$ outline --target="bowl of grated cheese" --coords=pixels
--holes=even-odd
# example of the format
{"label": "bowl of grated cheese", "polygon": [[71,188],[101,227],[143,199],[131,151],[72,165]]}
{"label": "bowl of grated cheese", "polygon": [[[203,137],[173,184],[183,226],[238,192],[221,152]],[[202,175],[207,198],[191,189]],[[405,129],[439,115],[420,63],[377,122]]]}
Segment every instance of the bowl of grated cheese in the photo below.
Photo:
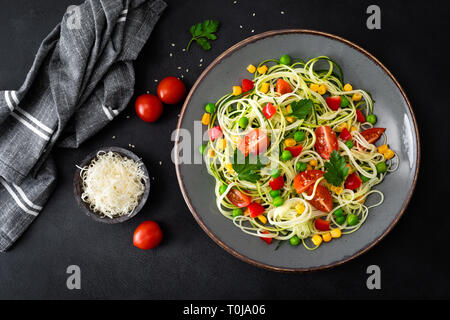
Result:
{"label": "bowl of grated cheese", "polygon": [[111,224],[123,222],[135,216],[142,208],[147,200],[150,188],[150,182],[148,172],[142,160],[132,152],[126,149],[118,147],[105,147],[88,155],[77,167],[74,178],[74,191],[77,202],[82,211],[95,220],[101,222]]}

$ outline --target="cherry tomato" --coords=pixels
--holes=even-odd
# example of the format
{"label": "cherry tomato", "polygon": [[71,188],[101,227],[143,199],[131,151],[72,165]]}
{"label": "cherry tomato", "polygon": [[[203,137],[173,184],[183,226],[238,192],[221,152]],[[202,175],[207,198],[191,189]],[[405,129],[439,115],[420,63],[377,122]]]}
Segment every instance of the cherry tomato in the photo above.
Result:
{"label": "cherry tomato", "polygon": [[300,194],[306,190],[316,182],[319,178],[323,176],[324,172],[319,170],[307,170],[300,172],[294,179],[294,188],[298,194]]}
{"label": "cherry tomato", "polygon": [[348,130],[349,129],[343,128],[341,132],[339,137],[344,141],[348,141],[348,140],[352,139],[352,135],[351,134]]}
{"label": "cherry tomato", "polygon": [[366,122],[366,120],[362,112],[358,109],[356,109],[356,113],[357,121],[362,123]]}
{"label": "cherry tomato", "polygon": [[251,217],[254,218],[258,216],[264,212],[265,210],[265,209],[261,204],[254,202],[253,202],[248,205],[248,209]]}
{"label": "cherry tomato", "polygon": [[361,132],[361,135],[365,138],[368,143],[372,144],[376,142],[384,132],[385,130],[385,128],[371,128]]}
{"label": "cherry tomato", "polygon": [[325,159],[329,159],[330,156],[333,150],[338,150],[338,143],[336,135],[334,131],[328,126],[319,126],[315,131],[316,136],[316,140],[315,147],[320,156]]}
{"label": "cherry tomato", "polygon": [[275,115],[277,111],[276,107],[275,107],[269,102],[263,107],[262,111],[264,115],[267,119],[269,119],[274,115]]}
{"label": "cherry tomato", "polygon": [[[272,240],[272,237],[260,237],[260,239],[261,239],[268,244],[271,244]],[[265,230],[266,231],[261,232],[264,234],[269,234],[269,232]]]}
{"label": "cherry tomato", "polygon": [[135,110],[137,114],[143,121],[148,122],[154,122],[158,120],[161,115],[163,111],[163,106],[160,100],[155,95],[149,94],[143,94],[138,97],[135,102]]}
{"label": "cherry tomato", "polygon": [[251,202],[251,197],[238,190],[238,189],[233,188],[228,192],[227,196],[228,200],[234,205],[241,208],[244,207],[248,207]]}
{"label": "cherry tomato", "polygon": [[215,126],[208,130],[208,133],[210,137],[210,140],[213,141],[217,139],[222,137],[223,135],[223,133],[220,127],[221,126]]}
{"label": "cherry tomato", "polygon": [[167,104],[176,104],[180,102],[184,97],[186,92],[186,88],[183,82],[177,78],[172,76],[169,76],[160,81],[157,88],[157,94],[161,101]]}
{"label": "cherry tomato", "polygon": [[362,182],[362,181],[358,174],[356,173],[351,173],[347,178],[345,182],[345,188],[347,189],[354,190],[361,186]]}
{"label": "cherry tomato", "polygon": [[[333,206],[333,200],[331,195],[328,189],[324,186],[320,184],[318,186],[317,184],[316,192],[313,198],[314,199],[309,200],[310,203],[317,209],[324,212],[329,212],[332,210]],[[307,189],[307,194],[310,195],[312,194],[314,187],[315,186],[310,186],[308,190]]]}
{"label": "cherry tomato", "polygon": [[276,84],[276,88],[275,88],[277,93],[284,94],[292,92],[292,89],[289,83],[284,80],[280,78],[280,79],[277,80]]}
{"label": "cherry tomato", "polygon": [[245,93],[253,89],[254,88],[254,84],[253,81],[247,79],[243,79],[242,82],[242,91]]}
{"label": "cherry tomato", "polygon": [[257,155],[262,153],[266,151],[269,143],[269,139],[263,130],[259,128],[250,131],[241,141],[238,147],[239,150],[243,153],[246,158],[250,152]]}
{"label": "cherry tomato", "polygon": [[334,96],[330,97],[327,97],[326,100],[328,106],[334,111],[338,110],[340,108],[341,102],[341,97],[339,96]]}
{"label": "cherry tomato", "polygon": [[291,153],[293,157],[297,157],[302,152],[303,146],[301,145],[295,145],[297,146],[289,147],[285,147],[285,150],[291,151],[289,152]]}
{"label": "cherry tomato", "polygon": [[283,176],[279,176],[279,177],[273,179],[269,181],[269,184],[272,190],[280,190],[278,189],[284,188],[283,187],[285,183]]}
{"label": "cherry tomato", "polygon": [[330,222],[322,219],[321,218],[317,218],[314,223],[317,230],[321,231],[325,231],[329,230],[330,226]]}
{"label": "cherry tomato", "polygon": [[133,236],[133,245],[141,249],[146,250],[151,249],[157,246],[161,243],[163,236],[161,229],[157,223],[153,221],[145,221],[139,225],[136,229]]}

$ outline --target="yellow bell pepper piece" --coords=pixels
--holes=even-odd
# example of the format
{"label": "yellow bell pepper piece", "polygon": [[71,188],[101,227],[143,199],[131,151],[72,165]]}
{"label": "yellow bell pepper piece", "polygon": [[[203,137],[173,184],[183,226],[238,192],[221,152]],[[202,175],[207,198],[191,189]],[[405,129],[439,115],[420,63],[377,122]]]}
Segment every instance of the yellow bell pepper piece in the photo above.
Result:
{"label": "yellow bell pepper piece", "polygon": [[295,120],[295,118],[291,116],[287,116],[289,117],[286,117],[286,119],[289,123],[293,123]]}
{"label": "yellow bell pepper piece", "polygon": [[315,159],[313,159],[309,161],[309,164],[314,167],[315,166],[319,165],[318,164],[318,161]]}
{"label": "yellow bell pepper piece", "polygon": [[327,88],[325,84],[321,84],[319,87],[318,92],[320,95],[324,95],[327,91]]}
{"label": "yellow bell pepper piece", "polygon": [[393,150],[389,149],[384,153],[384,156],[387,160],[388,158],[388,160],[393,158],[395,154]]}
{"label": "yellow bell pepper piece", "polygon": [[267,218],[263,215],[261,214],[256,217],[264,224],[268,223],[267,222]]}
{"label": "yellow bell pepper piece", "polygon": [[202,117],[202,121],[201,119],[203,125],[209,125],[211,117],[212,116],[208,113],[204,113]]}
{"label": "yellow bell pepper piece", "polygon": [[287,138],[284,142],[285,146],[288,147],[292,147],[296,145],[296,143],[295,139],[291,138]]}
{"label": "yellow bell pepper piece", "polygon": [[344,190],[343,186],[337,186],[331,185],[330,189],[338,195],[340,195],[343,191]]}
{"label": "yellow bell pepper piece", "polygon": [[242,88],[239,86],[233,86],[233,95],[236,96],[240,95],[242,92]]}
{"label": "yellow bell pepper piece", "polygon": [[340,124],[336,127],[335,131],[340,132],[345,128],[346,129],[348,129],[348,126],[346,122],[344,122]]}
{"label": "yellow bell pepper piece", "polygon": [[378,148],[378,152],[382,154],[383,154],[390,149],[388,147],[385,143],[384,145],[379,146]]}
{"label": "yellow bell pepper piece", "polygon": [[319,85],[314,83],[311,83],[310,85],[310,89],[315,92],[318,92],[319,88]]}

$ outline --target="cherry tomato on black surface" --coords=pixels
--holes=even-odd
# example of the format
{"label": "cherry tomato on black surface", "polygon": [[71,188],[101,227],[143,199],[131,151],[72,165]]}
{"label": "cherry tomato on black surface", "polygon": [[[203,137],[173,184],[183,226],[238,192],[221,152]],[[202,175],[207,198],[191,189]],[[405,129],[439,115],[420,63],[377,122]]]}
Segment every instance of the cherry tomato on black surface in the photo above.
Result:
{"label": "cherry tomato on black surface", "polygon": [[133,245],[141,249],[146,250],[151,249],[157,246],[161,243],[163,236],[161,229],[157,223],[153,221],[145,221],[138,226],[135,231],[133,237]]}
{"label": "cherry tomato on black surface", "polygon": [[160,100],[155,95],[149,94],[143,94],[138,97],[135,102],[135,109],[137,114],[143,121],[148,122],[154,122],[158,120],[161,115],[163,111],[163,106]]}
{"label": "cherry tomato on black surface", "polygon": [[169,76],[160,81],[157,88],[157,94],[161,101],[167,104],[176,104],[180,102],[184,97],[186,92],[186,88],[183,82],[177,78],[172,76]]}

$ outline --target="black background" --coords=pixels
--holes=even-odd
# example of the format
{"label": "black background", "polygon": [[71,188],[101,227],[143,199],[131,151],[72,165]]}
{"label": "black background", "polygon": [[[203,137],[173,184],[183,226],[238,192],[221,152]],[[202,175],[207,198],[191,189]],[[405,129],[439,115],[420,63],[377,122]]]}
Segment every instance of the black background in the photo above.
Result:
{"label": "black background", "polygon": [[[329,270],[303,274],[282,274],[259,269],[232,257],[207,237],[193,219],[181,196],[170,155],[173,145],[171,138],[181,106],[167,106],[161,119],[156,124],[148,124],[137,119],[132,104],[107,127],[77,150],[55,150],[59,174],[57,189],[40,215],[9,252],[0,255],[0,298],[54,298],[58,299],[93,298],[227,299],[396,298],[449,298],[450,269],[448,265],[450,231],[447,187],[449,178],[448,151],[449,87],[448,72],[449,13],[444,1],[428,1],[415,4],[410,1],[236,1],[184,1],[166,0],[169,4],[136,63],[136,93],[155,92],[157,84],[154,80],[170,75],[183,76],[189,88],[201,72],[215,57],[235,43],[254,34],[274,29],[297,28],[316,29],[341,36],[363,47],[380,59],[400,82],[411,102],[419,125],[422,147],[422,159],[418,184],[408,208],[396,227],[381,243],[364,255],[342,266]],[[133,219],[120,225],[106,225],[94,222],[78,210],[72,191],[72,182],[75,166],[88,153],[103,146],[115,145],[125,147],[136,145],[134,151],[143,158],[152,177],[152,190],[144,210]],[[81,3],[76,0],[0,0],[0,89],[18,89],[23,82],[41,41],[60,20],[68,5]],[[188,31],[191,25],[206,19],[218,19],[222,25],[210,52],[204,52],[196,45],[187,53],[181,51],[190,38]],[[159,221],[166,238],[161,246],[151,251],[142,251],[132,246],[132,234],[138,223],[149,219]],[[366,9],[371,3],[381,6],[382,30],[366,29]],[[370,291],[366,286],[366,268],[373,264],[379,265],[382,273],[382,289]],[[66,285],[66,268],[73,264],[81,266],[82,290],[67,290]]]}

